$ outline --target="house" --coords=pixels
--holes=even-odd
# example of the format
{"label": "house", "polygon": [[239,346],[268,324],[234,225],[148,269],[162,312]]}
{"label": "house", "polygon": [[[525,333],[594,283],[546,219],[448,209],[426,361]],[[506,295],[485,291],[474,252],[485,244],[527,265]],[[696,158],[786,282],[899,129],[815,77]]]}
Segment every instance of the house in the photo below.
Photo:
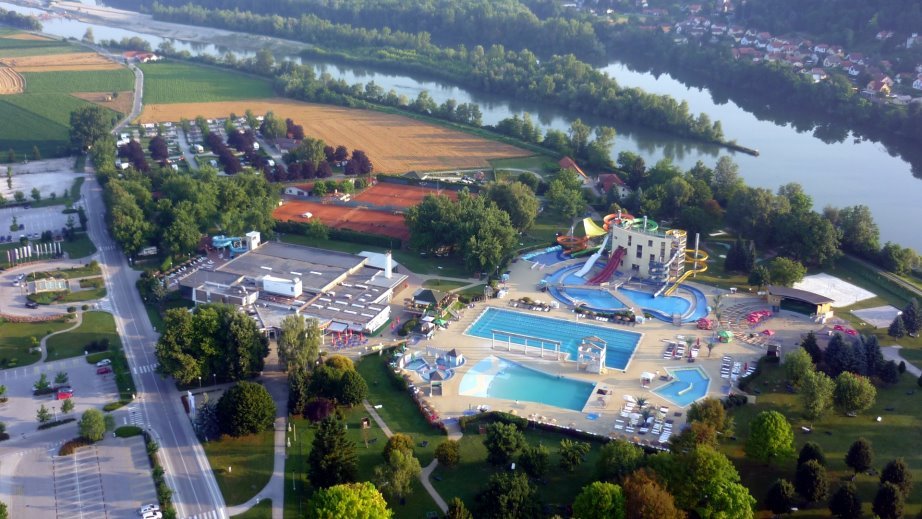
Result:
{"label": "house", "polygon": [[847,55],[847,60],[851,61],[860,65],[866,65],[866,57],[861,53],[856,52],[852,52]]}
{"label": "house", "polygon": [[611,173],[608,173],[599,175],[597,184],[604,195],[615,189],[617,190],[616,194],[619,199],[623,199],[631,194],[631,190],[617,174]]}
{"label": "house", "polygon": [[835,55],[840,57],[844,57],[844,49],[840,46],[834,45],[830,45],[827,51],[827,54]]}
{"label": "house", "polygon": [[127,51],[123,53],[123,57],[127,60],[135,60],[141,63],[146,63],[159,61],[163,58],[155,54],[150,52],[136,51]]}
{"label": "house", "polygon": [[728,34],[732,37],[736,39],[740,39],[744,34],[745,30],[742,26],[734,25],[728,29]]}
{"label": "house", "polygon": [[888,96],[891,91],[890,86],[883,82],[878,80],[873,80],[868,83],[865,90],[866,92],[884,96]]}
{"label": "house", "polygon": [[584,181],[584,182],[589,180],[588,176],[576,163],[573,159],[568,156],[564,156],[558,163],[561,169],[567,170],[571,170],[577,173]]}
{"label": "house", "polygon": [[721,35],[725,34],[727,30],[727,25],[720,23],[713,23],[711,26],[711,33],[715,35]]}
{"label": "house", "polygon": [[813,47],[813,51],[818,54],[826,54],[828,51],[830,46],[827,44],[821,43],[819,44],[818,44]]}
{"label": "house", "polygon": [[913,81],[912,85],[912,88],[918,90],[922,90],[922,75],[920,75]]}
{"label": "house", "polygon": [[888,39],[894,36],[894,32],[892,31],[886,30],[882,30],[877,33],[876,38],[879,41],[883,41]]}
{"label": "house", "polygon": [[[856,77],[863,73],[865,69],[862,65],[852,63],[847,69],[847,73],[851,76]],[[844,63],[842,68],[845,68]]]}
{"label": "house", "polygon": [[834,55],[827,55],[824,59],[822,63],[824,68],[838,68],[842,66],[842,60],[838,56]]}
{"label": "house", "polygon": [[805,70],[804,73],[809,75],[814,83],[818,83],[827,79],[828,79],[828,75],[824,69],[820,68],[814,68],[809,71]]}
{"label": "house", "polygon": [[922,38],[920,38],[918,33],[912,33],[911,37],[908,37],[905,44],[907,49],[911,48],[915,45],[922,44]]}

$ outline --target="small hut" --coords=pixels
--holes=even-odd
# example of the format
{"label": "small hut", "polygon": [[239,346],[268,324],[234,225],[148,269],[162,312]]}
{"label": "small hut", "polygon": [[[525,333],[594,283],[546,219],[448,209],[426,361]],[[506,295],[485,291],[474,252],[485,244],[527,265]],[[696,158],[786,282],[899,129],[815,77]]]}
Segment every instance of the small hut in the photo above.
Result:
{"label": "small hut", "polygon": [[604,373],[606,360],[607,344],[604,340],[596,336],[590,336],[582,339],[577,351],[577,368],[592,373],[600,374]]}

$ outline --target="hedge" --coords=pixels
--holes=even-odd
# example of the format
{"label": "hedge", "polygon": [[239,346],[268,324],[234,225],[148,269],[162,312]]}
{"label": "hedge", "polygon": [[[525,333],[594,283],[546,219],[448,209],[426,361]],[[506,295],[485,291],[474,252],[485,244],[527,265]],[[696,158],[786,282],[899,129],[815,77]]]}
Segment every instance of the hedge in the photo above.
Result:
{"label": "hedge", "polygon": [[141,427],[126,425],[128,426],[122,426],[115,429],[114,433],[117,437],[122,438],[126,438],[141,435],[142,431]]}
{"label": "hedge", "polygon": [[93,442],[83,437],[78,437],[65,442],[60,448],[58,454],[60,456],[65,456],[73,454],[78,448],[86,446],[92,445]]}
{"label": "hedge", "polygon": [[76,418],[66,418],[63,419],[52,421],[41,424],[36,428],[39,430],[44,430],[62,425],[76,421]]}

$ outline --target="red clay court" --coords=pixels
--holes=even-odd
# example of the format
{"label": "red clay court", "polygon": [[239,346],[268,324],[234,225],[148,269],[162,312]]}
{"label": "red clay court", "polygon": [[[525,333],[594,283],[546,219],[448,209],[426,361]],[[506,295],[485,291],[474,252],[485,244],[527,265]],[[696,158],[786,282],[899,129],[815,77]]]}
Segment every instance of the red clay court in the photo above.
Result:
{"label": "red clay court", "polygon": [[[353,199],[374,206],[385,206],[407,208],[417,205],[429,194],[437,195],[437,190],[432,188],[379,182],[373,186],[354,196]],[[457,191],[442,188],[439,193],[457,201],[458,196]]]}
{"label": "red clay court", "polygon": [[311,220],[302,216],[305,213],[309,213],[329,227],[350,229],[355,231],[387,236],[406,241],[409,237],[409,231],[405,224],[404,216],[384,211],[303,201],[288,201],[273,212],[273,217],[280,221],[287,221],[306,222]]}

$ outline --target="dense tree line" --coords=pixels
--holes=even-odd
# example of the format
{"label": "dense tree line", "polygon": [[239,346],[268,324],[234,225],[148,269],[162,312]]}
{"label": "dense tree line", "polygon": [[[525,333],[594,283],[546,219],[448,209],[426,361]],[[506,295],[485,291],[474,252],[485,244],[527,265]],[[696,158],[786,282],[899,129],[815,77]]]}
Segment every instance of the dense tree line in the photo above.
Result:
{"label": "dense tree line", "polygon": [[113,236],[127,254],[134,255],[149,243],[156,243],[170,255],[185,255],[194,251],[203,233],[217,228],[230,235],[238,235],[251,230],[270,233],[274,223],[271,215],[279,196],[261,175],[239,175],[232,177],[219,177],[214,169],[206,167],[192,174],[175,172],[167,168],[153,168],[145,174],[131,168],[118,172],[114,164],[115,150],[114,142],[110,136],[92,148],[92,156],[100,181],[103,185],[108,210],[106,216]]}
{"label": "dense tree line", "polygon": [[42,24],[36,17],[28,15],[23,15],[16,12],[0,8],[0,25],[5,25],[21,29],[36,31],[42,31]]}
{"label": "dense tree line", "polygon": [[[571,110],[634,123],[692,138],[713,142],[723,142],[723,135],[719,124],[713,123],[703,114],[697,117],[689,113],[687,105],[667,96],[652,95],[635,88],[622,88],[611,78],[571,54],[551,56],[541,60],[530,49],[508,50],[494,39],[486,40],[484,45],[448,47],[436,46],[420,35],[414,43],[384,41],[396,34],[388,29],[380,31],[388,37],[363,44],[360,35],[367,31],[346,25],[330,26],[331,33],[320,38],[316,29],[298,26],[299,22],[311,17],[290,18],[233,11],[220,12],[187,5],[179,8],[159,7],[158,16],[183,23],[194,23],[288,38],[315,44],[319,53],[323,47],[349,51],[338,57],[366,63],[377,63],[410,71],[421,71],[485,92],[501,92],[522,100],[550,103]],[[282,72],[292,66],[284,64]]]}

